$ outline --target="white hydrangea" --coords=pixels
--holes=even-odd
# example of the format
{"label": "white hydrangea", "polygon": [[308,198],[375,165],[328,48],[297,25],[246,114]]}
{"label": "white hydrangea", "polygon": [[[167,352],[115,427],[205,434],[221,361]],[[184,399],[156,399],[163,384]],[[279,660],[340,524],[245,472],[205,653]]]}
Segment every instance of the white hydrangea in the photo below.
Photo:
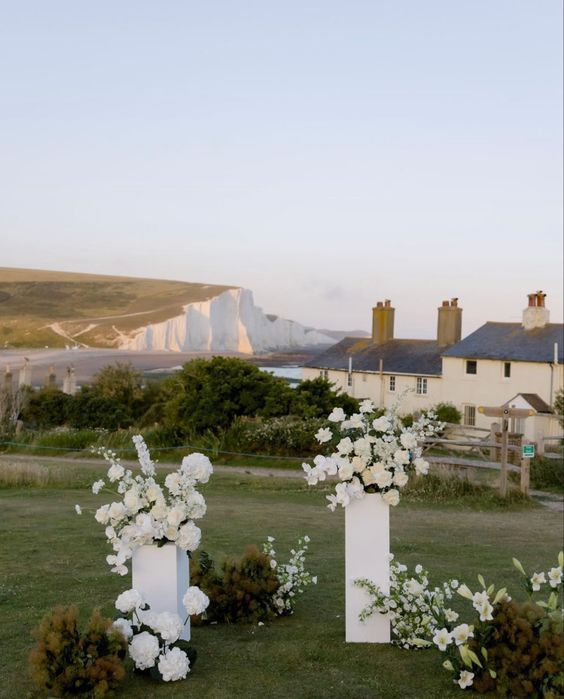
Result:
{"label": "white hydrangea", "polygon": [[162,677],[163,681],[167,682],[180,680],[185,678],[190,671],[190,663],[188,657],[184,651],[177,647],[167,649],[159,658],[157,667]]}
{"label": "white hydrangea", "polygon": [[131,624],[129,620],[122,618],[118,618],[113,622],[112,627],[116,629],[128,640],[133,636],[133,632]]}
{"label": "white hydrangea", "polygon": [[196,586],[190,586],[187,590],[183,598],[183,604],[189,616],[202,614],[207,608],[209,604],[209,597]]}
{"label": "white hydrangea", "polygon": [[156,659],[160,652],[159,642],[157,637],[147,631],[134,635],[129,645],[129,653],[136,667],[141,670],[148,669],[154,667]]}
{"label": "white hydrangea", "polygon": [[200,453],[193,453],[183,459],[181,467],[181,472],[192,478],[196,481],[204,484],[208,482],[210,477],[213,472],[213,467],[208,457]]}
{"label": "white hydrangea", "polygon": [[121,593],[116,600],[115,605],[116,608],[123,613],[129,613],[144,605],[144,601],[140,593],[134,589],[130,589]]}
{"label": "white hydrangea", "polygon": [[152,629],[154,631],[159,634],[166,643],[174,643],[181,635],[183,628],[183,622],[179,615],[171,612],[166,611],[161,613],[155,613],[151,616],[150,623],[146,622]]}

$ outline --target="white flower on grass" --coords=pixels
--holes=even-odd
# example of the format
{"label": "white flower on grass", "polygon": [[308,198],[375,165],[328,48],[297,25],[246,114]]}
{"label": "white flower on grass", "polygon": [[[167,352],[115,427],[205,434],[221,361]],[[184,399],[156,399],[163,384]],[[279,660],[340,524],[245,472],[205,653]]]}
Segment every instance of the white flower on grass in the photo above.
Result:
{"label": "white flower on grass", "polygon": [[208,457],[200,453],[193,453],[183,459],[181,467],[181,472],[199,482],[204,484],[208,482],[210,477],[213,472],[213,467]]}
{"label": "white flower on grass", "polygon": [[315,435],[316,440],[321,444],[325,443],[331,440],[333,435],[329,428],[320,428]]}
{"label": "white flower on grass", "polygon": [[542,584],[546,583],[545,572],[537,573],[535,572],[532,576],[530,580],[532,587],[532,591],[539,591]]}
{"label": "white flower on grass", "polygon": [[386,432],[391,428],[391,423],[387,416],[382,416],[372,421],[372,426],[376,431],[381,432]]}
{"label": "white flower on grass", "polygon": [[459,679],[456,681],[462,690],[469,687],[473,684],[474,673],[464,670],[462,670],[460,674]]}
{"label": "white flower on grass", "polygon": [[549,583],[552,588],[556,588],[562,581],[562,569],[559,565],[558,567],[553,567],[548,573],[548,579]]}
{"label": "white flower on grass", "polygon": [[441,629],[436,631],[433,637],[433,641],[438,647],[440,651],[445,651],[447,647],[452,641],[452,636],[446,628]]}
{"label": "white flower on grass", "polygon": [[429,463],[422,458],[418,457],[414,461],[415,470],[418,475],[426,475],[429,470]]}
{"label": "white flower on grass", "polygon": [[158,638],[146,631],[134,636],[131,641],[129,647],[129,653],[136,667],[141,670],[147,669],[153,667],[156,659],[160,651]]}
{"label": "white flower on grass", "polygon": [[364,399],[360,404],[359,409],[361,413],[370,413],[374,411],[374,406],[373,402],[369,399]]}
{"label": "white flower on grass", "polygon": [[399,491],[395,489],[391,489],[382,495],[382,500],[389,505],[394,507],[398,505],[400,498]]}
{"label": "white flower on grass", "polygon": [[270,566],[273,570],[274,569],[277,567],[277,561],[273,559],[271,559],[270,562]]}
{"label": "white flower on grass", "polygon": [[80,505],[76,504],[75,506],[75,510],[76,514],[81,515],[82,513],[82,507],[81,509]]}
{"label": "white flower on grass", "polygon": [[105,484],[104,480],[98,480],[92,484],[92,493],[96,495],[104,488]]}
{"label": "white flower on grass", "polygon": [[113,622],[112,627],[118,630],[127,640],[133,636],[133,632],[131,624],[129,620],[123,618],[119,618]]}
{"label": "white flower on grass", "polygon": [[468,639],[473,637],[473,627],[465,623],[463,623],[454,628],[451,633],[454,640],[457,646],[459,646],[466,643]]}
{"label": "white flower on grass", "polygon": [[175,681],[185,678],[190,671],[190,663],[187,654],[179,648],[177,647],[171,649],[167,649],[159,658],[157,666],[164,682]]}
{"label": "white flower on grass", "polygon": [[140,593],[134,589],[123,591],[117,598],[115,604],[116,609],[117,609],[123,613],[129,613],[145,604]]}
{"label": "white flower on grass", "polygon": [[187,590],[183,598],[183,604],[189,616],[201,614],[206,610],[209,604],[209,597],[196,586],[190,586]]}
{"label": "white flower on grass", "polygon": [[334,408],[330,415],[328,416],[328,420],[331,422],[343,422],[346,418],[346,416],[342,408]]}

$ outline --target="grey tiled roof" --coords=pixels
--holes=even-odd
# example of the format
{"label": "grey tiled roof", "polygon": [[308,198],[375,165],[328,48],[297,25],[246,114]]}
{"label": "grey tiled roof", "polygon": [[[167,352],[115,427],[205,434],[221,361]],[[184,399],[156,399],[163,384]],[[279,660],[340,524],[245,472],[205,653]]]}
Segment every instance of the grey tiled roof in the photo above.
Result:
{"label": "grey tiled roof", "polygon": [[379,372],[380,359],[383,359],[383,371],[388,374],[392,373],[416,375],[441,375],[441,356],[445,347],[439,347],[436,341],[426,340],[395,339],[379,345],[374,344],[370,339],[348,337],[307,362],[304,366],[312,368],[348,370],[349,355],[352,359],[353,371],[362,371]]}
{"label": "grey tiled roof", "polygon": [[553,413],[553,411],[549,405],[537,394],[533,393],[521,393],[516,396],[505,403],[510,405],[513,400],[519,396],[522,396],[536,412],[541,413]]}
{"label": "grey tiled roof", "polygon": [[520,323],[508,323],[488,322],[464,339],[444,351],[443,356],[448,357],[455,357],[538,362],[552,362],[554,355],[554,342],[558,343],[558,359],[560,363],[564,362],[564,325],[551,323],[543,327],[530,330],[525,330]]}

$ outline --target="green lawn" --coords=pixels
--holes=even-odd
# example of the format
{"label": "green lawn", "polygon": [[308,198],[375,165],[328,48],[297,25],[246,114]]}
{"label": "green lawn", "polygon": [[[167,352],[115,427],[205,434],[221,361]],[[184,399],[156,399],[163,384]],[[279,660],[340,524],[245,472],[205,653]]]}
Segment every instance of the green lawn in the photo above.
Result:
{"label": "green lawn", "polygon": [[[209,512],[202,521],[204,549],[215,555],[241,552],[247,542],[260,543],[268,534],[275,536],[281,551],[286,552],[300,534],[311,536],[309,568],[320,581],[300,599],[295,615],[264,626],[211,626],[192,630],[199,657],[193,673],[184,682],[159,685],[130,675],[117,695],[124,698],[153,697],[350,697],[446,699],[462,695],[442,669],[438,651],[405,651],[389,646],[344,644],[344,517],[342,511],[332,515],[324,506],[324,492],[293,480],[243,477],[217,473],[205,489]],[[27,676],[27,654],[32,644],[30,632],[46,611],[56,604],[77,603],[85,615],[94,605],[113,615],[113,602],[118,593],[130,585],[129,579],[110,574],[104,559],[108,551],[102,530],[86,511],[95,508],[103,501],[70,482],[66,485],[41,488],[7,488],[0,490],[2,513],[0,532],[0,698],[35,696]],[[431,571],[434,583],[453,576],[474,586],[478,571],[495,584],[509,583],[510,593],[519,598],[518,576],[510,561],[515,554],[526,567],[545,570],[553,564],[562,539],[562,516],[540,507],[519,505],[500,507],[471,498],[437,503],[405,501],[392,511],[392,550],[401,561],[412,564],[420,562]],[[80,518],[73,511],[77,501],[86,510]]]}

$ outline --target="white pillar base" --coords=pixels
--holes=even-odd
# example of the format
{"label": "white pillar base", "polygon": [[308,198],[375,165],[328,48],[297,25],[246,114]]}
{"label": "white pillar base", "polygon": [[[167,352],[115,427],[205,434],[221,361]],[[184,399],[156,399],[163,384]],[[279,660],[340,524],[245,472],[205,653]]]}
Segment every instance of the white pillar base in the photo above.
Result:
{"label": "white pillar base", "polygon": [[354,585],[354,579],[367,578],[378,586],[384,592],[389,593],[389,506],[384,502],[379,494],[366,493],[362,499],[352,501],[345,509],[346,609],[346,642],[390,643],[390,622],[387,615],[374,614],[365,621],[359,621],[358,614],[371,600],[366,591]]}
{"label": "white pillar base", "polygon": [[[171,542],[161,547],[154,545],[141,546],[133,552],[132,563],[132,587],[138,591],[149,605],[152,611],[159,613],[167,611],[178,614],[183,621],[187,618],[187,613],[182,602],[183,597],[189,585],[189,559],[187,553]],[[180,636],[182,640],[190,641],[190,620],[188,619]]]}

